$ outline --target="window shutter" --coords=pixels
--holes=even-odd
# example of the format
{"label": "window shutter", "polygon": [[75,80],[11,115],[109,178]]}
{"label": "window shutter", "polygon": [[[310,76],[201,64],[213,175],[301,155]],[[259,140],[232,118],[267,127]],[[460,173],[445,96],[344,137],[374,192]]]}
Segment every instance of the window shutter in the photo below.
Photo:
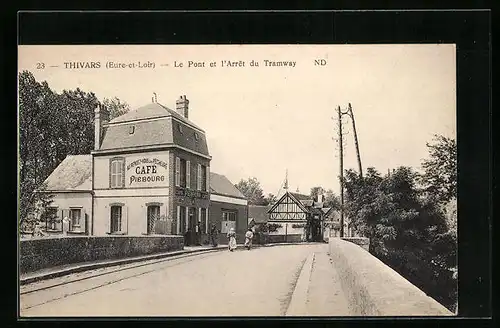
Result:
{"label": "window shutter", "polygon": [[178,157],[176,157],[175,168],[175,186],[180,186],[180,158]]}
{"label": "window shutter", "polygon": [[87,220],[86,213],[85,209],[82,209],[81,214],[81,216],[80,221],[81,219],[80,225],[83,226],[83,227],[85,234],[88,234],[88,225]]}
{"label": "window shutter", "polygon": [[200,190],[201,192],[201,180],[202,176],[201,169],[201,164],[198,164],[197,167],[197,190]]}
{"label": "window shutter", "polygon": [[122,215],[120,231],[126,234],[128,233],[128,207],[126,206],[122,206],[121,215]]}
{"label": "window shutter", "polygon": [[112,181],[113,175],[113,162],[110,158],[109,167],[109,188],[112,188],[113,186],[113,179]]}
{"label": "window shutter", "polygon": [[[58,209],[57,212],[57,216],[53,222],[52,223],[50,222],[49,221],[48,226],[50,229],[57,228],[60,224],[62,225],[63,214],[63,210],[62,209]],[[57,220],[61,220],[60,221],[58,224]]]}
{"label": "window shutter", "polygon": [[190,178],[191,176],[191,167],[189,159],[187,162],[186,160],[186,188],[191,188]]}
{"label": "window shutter", "polygon": [[120,188],[121,187],[125,187],[125,159],[122,159],[120,165],[121,163],[121,176],[119,177],[121,180]]}
{"label": "window shutter", "polygon": [[209,179],[210,173],[208,165],[206,168],[206,190],[204,191],[210,191],[210,177]]}
{"label": "window shutter", "polygon": [[176,230],[176,234],[179,235],[180,233],[180,206],[177,206],[177,219]]}
{"label": "window shutter", "polygon": [[204,218],[206,221],[205,229],[207,230],[204,232],[208,234],[209,228],[209,219],[208,221],[209,213],[209,208],[206,208],[205,213],[205,218]]}

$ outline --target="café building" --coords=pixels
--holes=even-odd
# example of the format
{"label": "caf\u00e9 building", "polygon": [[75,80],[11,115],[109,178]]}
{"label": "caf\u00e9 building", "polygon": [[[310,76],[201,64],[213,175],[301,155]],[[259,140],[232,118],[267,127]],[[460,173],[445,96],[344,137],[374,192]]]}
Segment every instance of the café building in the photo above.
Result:
{"label": "caf\u00e9 building", "polygon": [[[103,236],[110,235],[187,234],[197,233],[206,235],[212,222],[216,224],[219,231],[225,230],[222,225],[231,212],[231,221],[247,220],[247,201],[240,192],[227,187],[233,184],[224,176],[210,172],[211,156],[208,149],[205,131],[189,120],[189,100],[183,95],[176,102],[176,110],[171,109],[157,102],[154,97],[151,103],[111,120],[107,110],[99,105],[95,111],[95,149],[88,155],[68,155],[48,178],[46,191],[55,196],[49,210],[56,218],[56,222],[64,218],[69,219],[69,233]],[[210,215],[212,203],[217,204],[214,216]],[[235,224],[238,230],[245,230],[247,225]],[[216,176],[216,187],[211,186],[211,179]],[[217,198],[212,202],[211,197]]]}

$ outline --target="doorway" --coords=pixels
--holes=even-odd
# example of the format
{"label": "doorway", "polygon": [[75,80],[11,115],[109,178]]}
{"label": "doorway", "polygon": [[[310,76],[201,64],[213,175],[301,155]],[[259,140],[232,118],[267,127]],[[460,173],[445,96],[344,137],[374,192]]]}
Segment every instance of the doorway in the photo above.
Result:
{"label": "doorway", "polygon": [[197,244],[196,235],[196,227],[197,223],[196,208],[192,207],[191,207],[189,208],[188,209],[188,217],[187,228],[186,239],[187,245],[195,245]]}
{"label": "doorway", "polygon": [[311,234],[311,241],[315,241],[315,242],[324,240],[323,239],[321,225],[321,221],[319,217],[315,215],[311,220],[310,224]]}

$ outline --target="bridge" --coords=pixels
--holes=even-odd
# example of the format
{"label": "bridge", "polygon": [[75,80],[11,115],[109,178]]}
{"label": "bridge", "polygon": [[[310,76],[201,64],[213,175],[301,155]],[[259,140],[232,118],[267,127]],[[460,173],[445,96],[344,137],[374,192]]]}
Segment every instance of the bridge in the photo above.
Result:
{"label": "bridge", "polygon": [[358,245],[338,238],[331,238],[328,244],[316,243],[254,248],[250,251],[210,251],[96,269],[22,285],[20,289],[20,317],[69,316],[155,316],[163,317],[178,316],[392,316],[448,316],[453,314]]}

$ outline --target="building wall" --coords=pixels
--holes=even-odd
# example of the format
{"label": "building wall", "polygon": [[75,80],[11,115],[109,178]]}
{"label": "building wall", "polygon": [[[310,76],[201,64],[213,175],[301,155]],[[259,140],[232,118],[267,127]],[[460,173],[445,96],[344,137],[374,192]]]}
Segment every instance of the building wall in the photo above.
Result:
{"label": "building wall", "polygon": [[[284,222],[276,220],[274,221],[269,221],[268,224],[279,224],[282,226],[276,229],[278,230],[271,232],[268,233],[271,235],[300,235],[303,240],[305,240],[306,235],[305,234],[305,225],[307,221],[303,220],[304,221],[294,222]],[[295,228],[292,226],[297,224],[304,225],[304,227],[299,227]]]}
{"label": "building wall", "polygon": [[[124,158],[125,162],[125,187],[120,189],[166,188],[170,185],[170,179],[168,167],[171,165],[169,161],[169,151],[160,151],[122,154],[116,155],[96,155],[93,157],[94,167],[93,186],[94,190],[110,190],[110,160],[114,158]],[[146,170],[148,166],[154,166],[156,173],[141,173],[141,168],[145,167]],[[156,181],[139,181],[144,178],[152,178]]]}
{"label": "building wall", "polygon": [[57,207],[57,215],[59,219],[63,219],[65,216],[69,218],[69,208],[81,208],[81,224],[79,229],[75,227],[75,231],[85,231],[85,220],[87,220],[88,228],[90,232],[90,223],[92,215],[92,196],[90,192],[56,192],[52,193],[53,197],[50,207]]}
{"label": "building wall", "polygon": [[[195,207],[195,217],[198,221],[198,212],[200,208],[204,208],[208,209],[210,204],[209,192],[204,192],[206,198],[202,198],[200,192],[195,196],[181,195],[188,189],[197,192],[197,165],[200,164],[210,168],[210,160],[201,156],[196,155],[189,152],[178,149],[173,149],[169,155],[169,160],[171,164],[169,168],[170,182],[170,187],[172,191],[172,196],[170,199],[170,208],[168,213],[168,217],[172,218],[173,225],[172,226],[172,233],[174,234],[178,232],[177,221],[177,212],[178,206],[189,207]],[[175,160],[176,156],[190,162],[190,188],[175,187]],[[207,175],[209,176],[210,169],[207,169]]]}
{"label": "building wall", "polygon": [[128,235],[139,236],[147,233],[147,205],[160,205],[160,216],[166,227],[166,234],[172,234],[172,219],[167,216],[169,199],[167,188],[163,188],[156,191],[157,195],[145,193],[148,191],[143,191],[131,196],[123,196],[116,193],[112,196],[108,194],[103,196],[97,192],[94,201],[94,224],[93,235],[100,236],[108,235],[111,228],[111,207],[114,203],[122,205],[122,233]]}
{"label": "building wall", "polygon": [[[160,220],[167,234],[172,233],[172,218],[168,216],[171,178],[169,171],[171,166],[169,151],[155,151],[153,152],[131,153],[116,155],[94,155],[94,206],[93,235],[100,236],[106,235],[110,232],[111,218],[111,205],[122,205],[122,228],[120,233],[139,236],[147,233],[147,205],[160,205]],[[124,158],[125,184],[123,188],[110,188],[110,161],[114,158]]]}
{"label": "building wall", "polygon": [[233,204],[224,202],[211,201],[209,211],[209,226],[215,224],[218,230],[221,231],[222,214],[223,210],[228,210],[237,212],[236,219],[236,233],[245,233],[248,227],[248,205]]}

